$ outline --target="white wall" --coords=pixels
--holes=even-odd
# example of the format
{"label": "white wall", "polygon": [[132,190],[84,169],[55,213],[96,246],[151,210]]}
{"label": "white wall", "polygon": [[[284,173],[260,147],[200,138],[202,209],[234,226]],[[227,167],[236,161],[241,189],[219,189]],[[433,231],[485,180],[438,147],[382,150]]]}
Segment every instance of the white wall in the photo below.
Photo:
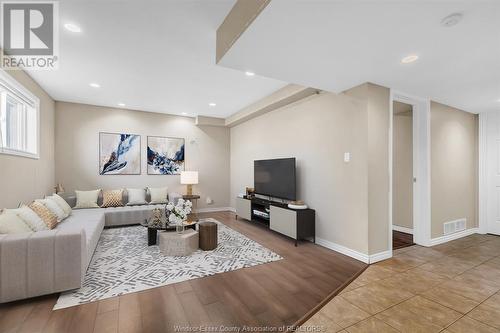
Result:
{"label": "white wall", "polygon": [[52,193],[55,182],[54,141],[54,100],[28,75],[23,71],[17,70],[7,72],[22,85],[40,99],[40,128],[41,134],[40,141],[40,159],[34,159],[9,155],[0,154],[0,208],[16,208],[21,201],[27,203],[37,198],[40,198],[48,194]]}
{"label": "white wall", "polygon": [[[235,198],[238,193],[244,192],[246,186],[253,187],[253,161],[257,159],[288,157],[297,157],[297,182],[298,198],[305,200],[310,207],[316,210],[316,237],[364,253],[368,253],[367,160],[367,115],[366,104],[347,96],[324,92],[253,119],[231,128],[231,206],[235,207]],[[353,155],[350,163],[343,162],[344,152],[349,152]]]}
{"label": "white wall", "polygon": [[[196,126],[193,118],[183,117],[154,113],[127,110],[61,102],[56,102],[56,168],[57,182],[62,183],[68,193],[78,189],[83,190],[100,188],[111,189],[129,187],[166,186],[179,193],[185,193],[185,185],[180,185],[180,176],[156,175],[147,175],[146,147],[147,143],[147,136],[185,137],[185,162],[186,170],[199,170],[199,185],[194,185],[193,193],[202,195],[198,207],[229,207],[229,129],[224,127],[206,126]],[[141,153],[142,175],[100,175],[98,158],[99,144],[99,132],[129,133],[141,135]],[[208,195],[214,200],[213,205],[207,206],[206,201]]]}

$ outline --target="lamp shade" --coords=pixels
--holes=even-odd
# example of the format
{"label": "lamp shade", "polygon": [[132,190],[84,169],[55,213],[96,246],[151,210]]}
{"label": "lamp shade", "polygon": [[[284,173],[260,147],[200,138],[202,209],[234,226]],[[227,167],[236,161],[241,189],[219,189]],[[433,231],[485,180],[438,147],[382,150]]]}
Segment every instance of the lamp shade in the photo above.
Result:
{"label": "lamp shade", "polygon": [[185,185],[198,184],[198,172],[196,171],[182,171],[180,177],[180,183]]}

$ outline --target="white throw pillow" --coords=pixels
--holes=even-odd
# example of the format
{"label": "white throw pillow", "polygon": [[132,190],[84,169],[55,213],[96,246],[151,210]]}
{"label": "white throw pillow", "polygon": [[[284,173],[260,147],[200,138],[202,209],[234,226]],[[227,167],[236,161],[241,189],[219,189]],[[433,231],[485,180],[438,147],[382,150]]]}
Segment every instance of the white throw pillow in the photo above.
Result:
{"label": "white throw pillow", "polygon": [[146,193],[144,189],[137,189],[127,188],[128,197],[128,201],[127,205],[142,205],[147,204],[146,199]]}
{"label": "white throw pillow", "polygon": [[68,216],[72,213],[72,210],[70,206],[62,197],[57,194],[54,194],[48,198],[52,198],[63,210]]}
{"label": "white throw pillow", "polygon": [[24,223],[33,231],[37,232],[35,231],[49,230],[45,222],[32,210],[26,205],[22,205],[20,208],[14,209],[9,209],[5,211],[10,212],[15,214],[24,221]]}
{"label": "white throw pillow", "polygon": [[26,225],[22,219],[12,212],[7,211],[0,215],[0,234],[8,234],[25,233],[29,233],[33,231]]}
{"label": "white throw pillow", "polygon": [[58,223],[59,222],[60,222],[66,218],[67,216],[63,209],[56,203],[56,201],[50,198],[47,198],[43,199],[38,199],[34,201],[37,202],[41,203],[46,207],[54,214],[57,216]]}
{"label": "white throw pillow", "polygon": [[150,195],[151,198],[150,203],[153,204],[162,204],[167,203],[168,191],[168,187],[164,187],[160,188],[148,188]]}
{"label": "white throw pillow", "polygon": [[101,190],[99,188],[98,190],[86,191],[80,191],[76,190],[75,192],[76,196],[76,204],[75,209],[84,208],[99,208],[99,205],[97,203],[98,197]]}

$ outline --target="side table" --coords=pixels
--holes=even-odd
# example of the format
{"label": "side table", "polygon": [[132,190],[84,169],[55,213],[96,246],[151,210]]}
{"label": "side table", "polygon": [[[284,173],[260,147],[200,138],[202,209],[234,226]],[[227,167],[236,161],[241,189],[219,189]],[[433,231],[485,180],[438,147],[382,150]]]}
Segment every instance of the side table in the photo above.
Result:
{"label": "side table", "polygon": [[197,212],[197,200],[201,198],[200,197],[199,195],[184,195],[181,197],[185,200],[188,200],[192,202],[192,213],[189,215],[192,215],[195,221],[197,221],[199,220]]}
{"label": "side table", "polygon": [[218,227],[217,223],[209,221],[199,222],[199,245],[202,250],[206,251],[213,250],[217,248],[218,240]]}

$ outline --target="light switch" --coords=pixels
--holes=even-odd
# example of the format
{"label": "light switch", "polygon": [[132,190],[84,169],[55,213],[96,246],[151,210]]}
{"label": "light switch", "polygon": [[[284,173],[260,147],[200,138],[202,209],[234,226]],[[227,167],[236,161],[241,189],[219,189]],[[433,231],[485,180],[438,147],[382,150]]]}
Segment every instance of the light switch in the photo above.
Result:
{"label": "light switch", "polygon": [[349,152],[345,152],[344,155],[344,162],[350,162],[351,157],[351,153]]}

